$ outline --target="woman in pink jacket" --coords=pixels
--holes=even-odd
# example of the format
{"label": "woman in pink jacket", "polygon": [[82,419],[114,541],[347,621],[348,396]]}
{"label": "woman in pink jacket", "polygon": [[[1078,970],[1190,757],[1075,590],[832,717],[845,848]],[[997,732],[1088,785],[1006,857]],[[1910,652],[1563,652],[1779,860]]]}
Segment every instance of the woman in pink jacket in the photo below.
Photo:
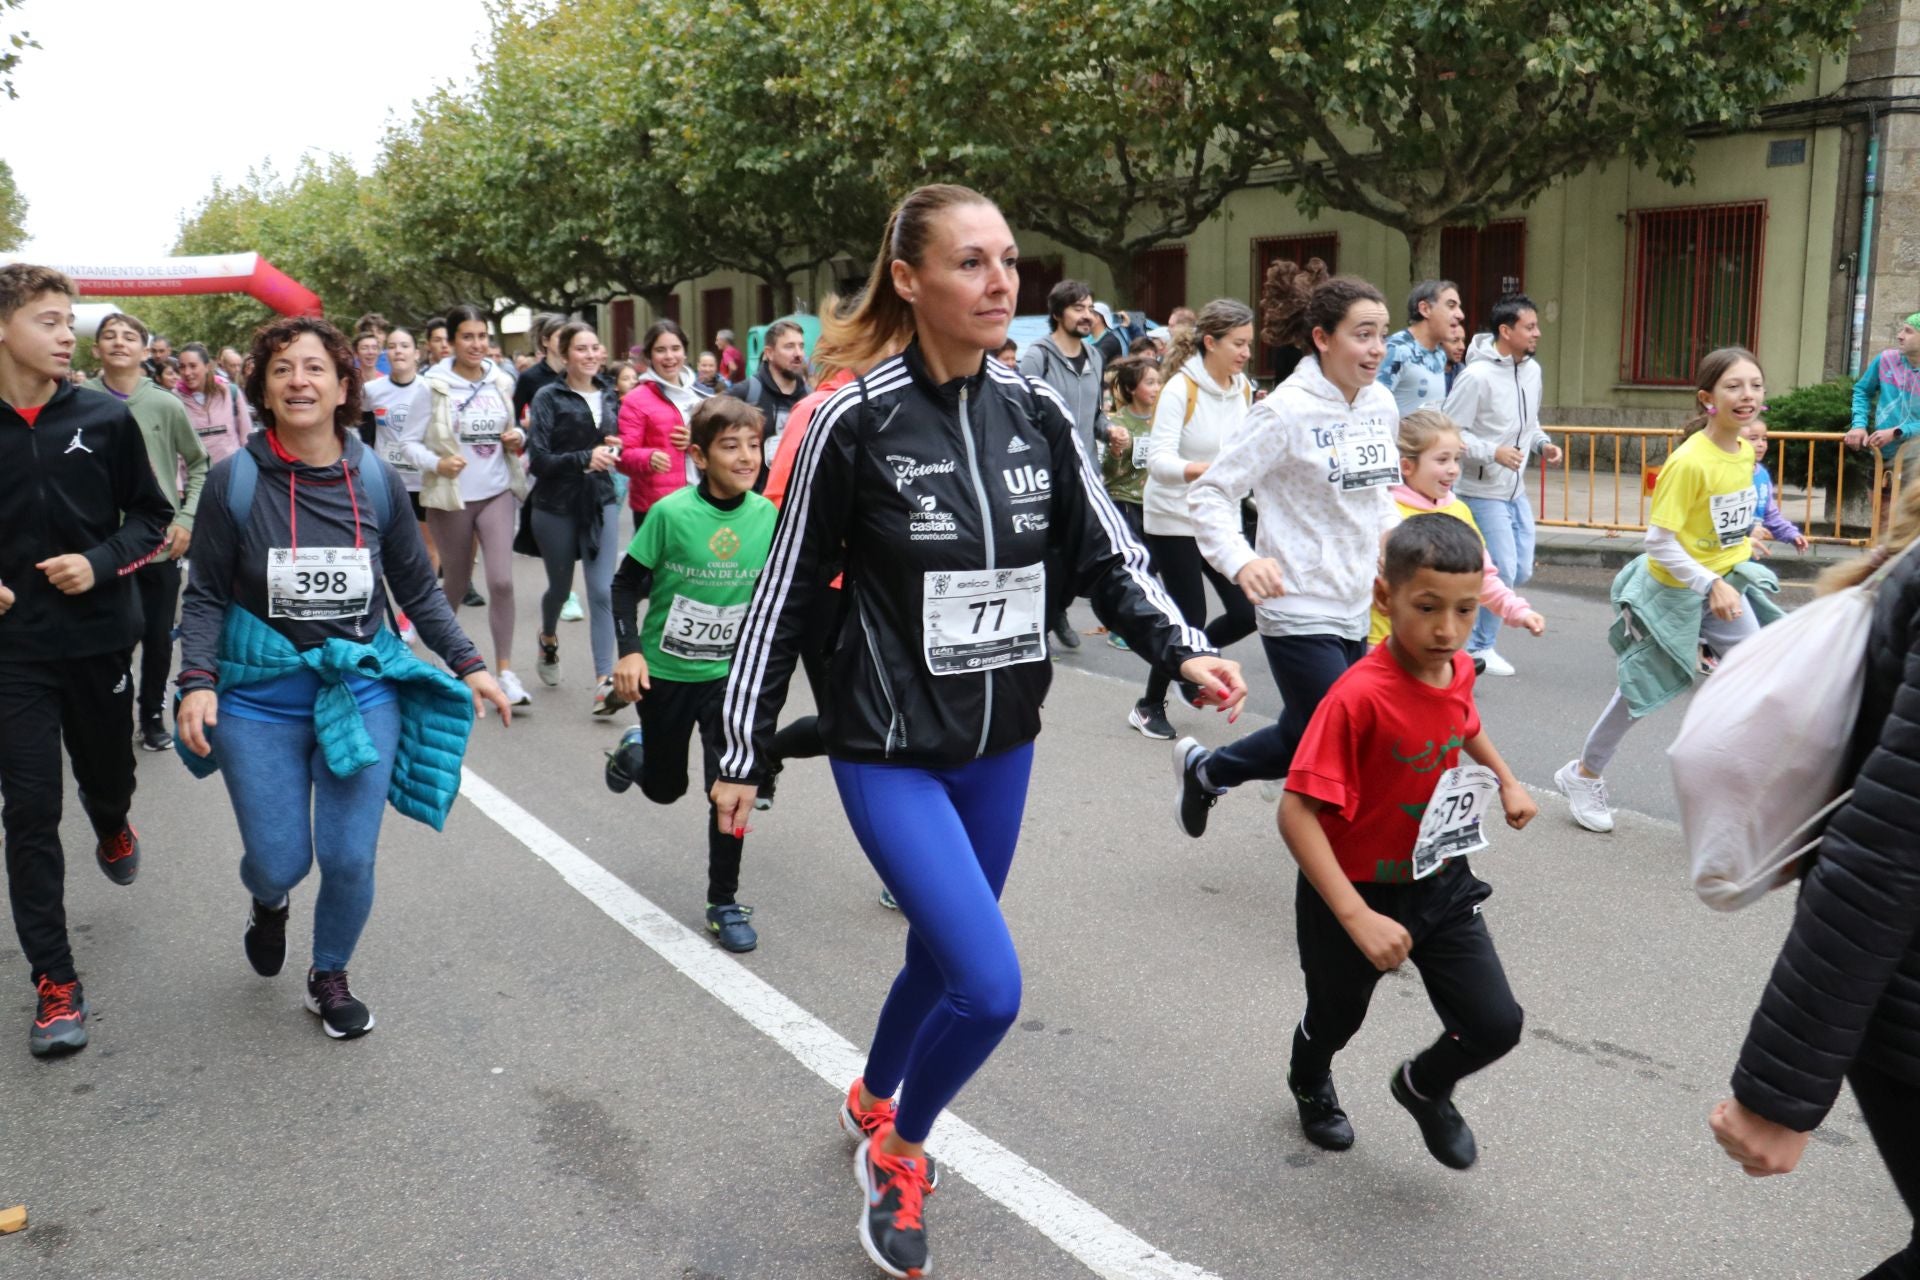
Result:
{"label": "woman in pink jacket", "polygon": [[688,442],[687,425],[697,404],[713,393],[699,386],[687,364],[687,336],[675,321],[661,318],[646,331],[641,345],[650,367],[622,401],[618,421],[623,445],[617,467],[630,478],[629,501],[636,531],[651,505],[694,480],[685,452]]}
{"label": "woman in pink jacket", "polygon": [[181,380],[175,388],[211,466],[218,463],[239,449],[251,433],[251,418],[244,400],[235,386],[220,380],[208,347],[193,341],[180,349]]}

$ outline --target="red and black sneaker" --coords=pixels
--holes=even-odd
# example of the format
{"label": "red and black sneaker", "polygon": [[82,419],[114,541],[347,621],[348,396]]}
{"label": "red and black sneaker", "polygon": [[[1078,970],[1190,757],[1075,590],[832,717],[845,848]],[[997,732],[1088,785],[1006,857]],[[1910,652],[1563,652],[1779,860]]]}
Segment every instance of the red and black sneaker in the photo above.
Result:
{"label": "red and black sneaker", "polygon": [[[857,1078],[849,1087],[847,1098],[839,1113],[841,1127],[851,1136],[861,1139],[877,1136],[883,1129],[891,1127],[896,1115],[896,1105],[891,1098],[878,1099],[872,1108],[862,1110],[859,1100],[865,1081]],[[939,1174],[937,1162],[933,1156],[927,1155],[925,1160],[928,1194],[938,1189]]]}
{"label": "red and black sneaker", "polygon": [[929,1189],[922,1160],[891,1155],[882,1150],[884,1140],[893,1130],[889,1123],[877,1134],[862,1140],[855,1157],[856,1173],[865,1196],[860,1222],[860,1240],[870,1259],[890,1276],[905,1280],[930,1274],[930,1264],[923,1213]]}
{"label": "red and black sneaker", "polygon": [[90,1010],[78,980],[57,983],[44,975],[37,980],[38,1003],[35,1020],[30,1032],[29,1048],[32,1055],[38,1058],[74,1052],[88,1044],[87,1020]]}
{"label": "red and black sneaker", "polygon": [[140,864],[140,845],[137,833],[130,822],[123,821],[118,830],[98,840],[96,847],[96,859],[103,873],[117,885],[130,885],[137,875]]}

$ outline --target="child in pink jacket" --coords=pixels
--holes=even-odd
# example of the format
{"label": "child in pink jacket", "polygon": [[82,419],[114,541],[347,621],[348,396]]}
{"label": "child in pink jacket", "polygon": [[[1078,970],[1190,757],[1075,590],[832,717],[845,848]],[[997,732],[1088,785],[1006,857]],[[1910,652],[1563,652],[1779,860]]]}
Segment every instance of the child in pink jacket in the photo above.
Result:
{"label": "child in pink jacket", "polygon": [[649,328],[642,343],[650,367],[622,401],[618,417],[622,446],[617,468],[631,479],[628,500],[637,524],[654,503],[697,479],[686,456],[687,426],[697,405],[712,393],[698,386],[687,364],[685,335],[676,322],[662,319]]}
{"label": "child in pink jacket", "polygon": [[[1470,510],[1451,490],[1460,474],[1464,448],[1458,427],[1440,410],[1422,409],[1401,418],[1397,443],[1401,455],[1400,468],[1404,483],[1390,490],[1403,519],[1426,514],[1444,514],[1461,520],[1479,532]],[[1544,633],[1545,619],[1501,579],[1491,554],[1484,561],[1484,582],[1480,602],[1509,626],[1523,628],[1536,637]],[[1368,644],[1376,645],[1386,638],[1389,628],[1385,613],[1374,607]]]}

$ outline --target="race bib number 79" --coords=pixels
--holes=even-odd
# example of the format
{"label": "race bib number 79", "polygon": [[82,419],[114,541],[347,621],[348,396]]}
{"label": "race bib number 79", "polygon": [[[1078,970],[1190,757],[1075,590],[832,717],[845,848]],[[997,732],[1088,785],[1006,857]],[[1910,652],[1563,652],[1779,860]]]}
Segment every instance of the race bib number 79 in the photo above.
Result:
{"label": "race bib number 79", "polygon": [[1488,846],[1484,823],[1488,814],[1498,811],[1499,783],[1492,771],[1480,765],[1462,765],[1443,772],[1423,814],[1413,854],[1413,877],[1418,880],[1436,872],[1445,860],[1475,852]]}

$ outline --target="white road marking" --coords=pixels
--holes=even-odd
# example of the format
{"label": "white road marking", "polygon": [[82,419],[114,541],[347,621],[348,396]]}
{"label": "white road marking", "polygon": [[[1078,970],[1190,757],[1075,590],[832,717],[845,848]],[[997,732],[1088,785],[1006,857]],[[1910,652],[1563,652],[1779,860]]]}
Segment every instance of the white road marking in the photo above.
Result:
{"label": "white road marking", "polygon": [[[864,1069],[864,1055],[845,1038],[571,844],[473,771],[463,767],[461,796],[559,873],[570,886],[680,972],[780,1046],[839,1093]],[[966,1179],[1096,1273],[1111,1280],[1221,1280],[1214,1273],[1170,1257],[1077,1196],[1042,1171],[966,1123],[946,1113],[929,1136],[944,1169]]]}

